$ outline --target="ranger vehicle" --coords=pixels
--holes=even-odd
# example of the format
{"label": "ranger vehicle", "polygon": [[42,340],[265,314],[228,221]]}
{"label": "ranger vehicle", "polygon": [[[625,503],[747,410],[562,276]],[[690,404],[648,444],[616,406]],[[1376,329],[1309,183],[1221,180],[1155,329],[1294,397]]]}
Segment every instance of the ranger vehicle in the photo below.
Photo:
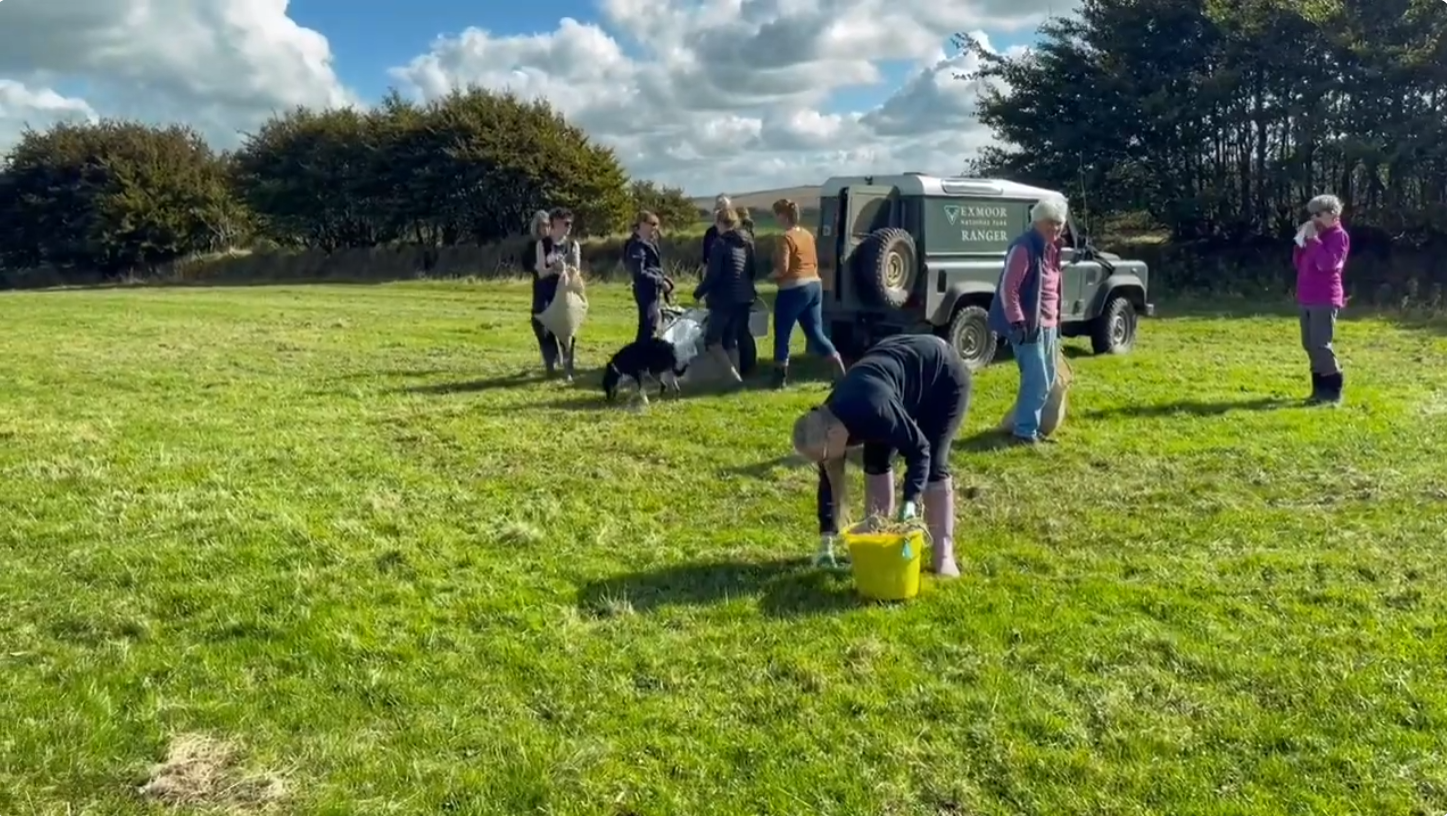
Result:
{"label": "ranger vehicle", "polygon": [[[1057,192],[1002,180],[936,177],[910,172],[904,175],[830,178],[822,187],[818,231],[820,273],[825,282],[824,319],[834,341],[846,356],[856,357],[879,339],[892,334],[929,331],[946,338],[973,370],[994,361],[1002,340],[988,328],[987,318],[1009,244],[1030,226],[1029,211],[1036,201],[1065,198]],[[1155,313],[1148,299],[1148,266],[1094,249],[1071,218],[1062,237],[1061,337],[1089,336],[1095,354],[1126,353],[1135,343],[1138,317]]]}

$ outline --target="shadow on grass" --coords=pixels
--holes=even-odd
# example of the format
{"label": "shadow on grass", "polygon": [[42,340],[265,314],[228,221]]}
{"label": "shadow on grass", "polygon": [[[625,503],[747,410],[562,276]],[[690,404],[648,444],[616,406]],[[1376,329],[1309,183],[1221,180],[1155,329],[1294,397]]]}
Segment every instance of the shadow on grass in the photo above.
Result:
{"label": "shadow on grass", "polygon": [[402,369],[388,370],[364,371],[341,375],[335,378],[344,381],[387,379],[422,378],[436,376],[455,372],[450,369],[433,368],[435,369],[424,369],[406,370]]}
{"label": "shadow on grass", "polygon": [[[764,461],[728,467],[720,471],[721,475],[742,476],[762,480],[766,479],[773,470],[781,468],[794,469],[814,469],[816,465],[795,454],[785,454]],[[846,458],[851,466],[863,467],[862,444],[846,449]]]}
{"label": "shadow on grass", "polygon": [[973,452],[987,452],[1009,448],[1016,444],[1011,435],[998,429],[991,427],[962,438],[957,438],[952,445],[952,449]]}
{"label": "shadow on grass", "polygon": [[677,565],[627,574],[589,583],[579,590],[578,605],[587,614],[599,618],[647,612],[670,606],[706,606],[746,597],[757,598],[760,611],[771,617],[797,617],[835,613],[861,607],[865,603],[854,593],[848,575],[815,568],[808,559],[791,559],[767,562],[718,561]]}
{"label": "shadow on grass", "polygon": [[1149,405],[1127,405],[1105,409],[1098,409],[1082,412],[1081,418],[1096,419],[1119,417],[1138,418],[1150,418],[1183,415],[1202,417],[1223,415],[1235,411],[1268,411],[1302,406],[1301,401],[1276,398],[1257,398],[1244,400],[1203,401],[1189,400]]}
{"label": "shadow on grass", "polygon": [[723,469],[723,474],[733,476],[740,476],[762,480],[766,479],[775,470],[780,468],[799,469],[813,466],[807,460],[795,454],[787,454],[763,461],[742,465],[736,465]]}
{"label": "shadow on grass", "polygon": [[428,395],[448,395],[483,392],[524,386],[545,381],[545,378],[541,372],[526,370],[514,374],[482,379],[408,386],[396,390],[405,393]]}

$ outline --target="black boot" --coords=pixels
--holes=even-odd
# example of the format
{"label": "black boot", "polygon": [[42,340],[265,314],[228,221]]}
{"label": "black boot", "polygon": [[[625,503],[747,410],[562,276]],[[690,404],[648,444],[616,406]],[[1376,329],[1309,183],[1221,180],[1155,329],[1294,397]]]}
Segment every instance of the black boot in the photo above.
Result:
{"label": "black boot", "polygon": [[1341,405],[1343,400],[1344,375],[1341,371],[1335,374],[1323,377],[1323,396],[1322,403],[1329,406],[1334,407]]}
{"label": "black boot", "polygon": [[1324,377],[1313,371],[1311,374],[1312,386],[1312,390],[1310,396],[1306,398],[1304,402],[1308,405],[1314,405],[1319,404],[1325,400],[1324,394],[1325,390]]}
{"label": "black boot", "polygon": [[785,389],[788,385],[788,369],[787,364],[775,366],[773,374],[772,386],[776,389]]}

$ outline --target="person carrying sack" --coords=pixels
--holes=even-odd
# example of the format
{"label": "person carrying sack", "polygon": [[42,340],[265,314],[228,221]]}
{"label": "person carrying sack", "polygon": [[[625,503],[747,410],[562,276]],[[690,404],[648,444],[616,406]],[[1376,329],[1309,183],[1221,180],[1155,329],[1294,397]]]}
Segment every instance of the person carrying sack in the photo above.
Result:
{"label": "person carrying sack", "polygon": [[548,309],[558,293],[560,276],[568,268],[577,269],[580,265],[581,247],[569,237],[573,222],[572,212],[562,209],[549,211],[538,211],[533,218],[530,231],[533,237],[530,249],[524,253],[524,265],[533,275],[531,321],[548,378],[554,377],[559,363],[563,365],[566,379],[571,381],[575,372],[575,338],[569,338],[564,346],[559,344],[559,338],[536,318]]}
{"label": "person carrying sack", "polygon": [[1036,203],[1030,211],[1031,227],[1011,243],[988,315],[989,329],[1007,339],[1012,349],[1020,375],[1012,439],[1020,444],[1035,445],[1044,439],[1040,432],[1042,412],[1048,402],[1052,385],[1055,381],[1060,338],[1059,330],[1062,295],[1062,282],[1059,241],[1067,221],[1067,203],[1062,199],[1048,199]]}

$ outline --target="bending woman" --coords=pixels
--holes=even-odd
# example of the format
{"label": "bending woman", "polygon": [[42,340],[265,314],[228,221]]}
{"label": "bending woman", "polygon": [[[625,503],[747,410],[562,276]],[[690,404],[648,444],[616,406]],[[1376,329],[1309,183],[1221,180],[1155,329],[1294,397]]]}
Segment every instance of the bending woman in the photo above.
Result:
{"label": "bending woman", "polygon": [[[959,576],[953,550],[954,498],[949,462],[950,446],[968,414],[972,391],[972,374],[945,340],[931,335],[899,335],[882,340],[866,352],[836,384],[826,402],[795,421],[792,444],[800,455],[818,464],[817,510],[821,540],[815,563],[833,566],[835,539],[840,532],[846,498],[844,473],[846,449],[863,444],[866,511],[869,515],[897,516],[901,520],[915,519],[922,503],[933,547],[932,569],[943,578]],[[896,515],[892,461],[897,453],[906,460],[902,507]]]}
{"label": "bending woman", "polygon": [[[544,311],[556,297],[561,274],[566,267],[577,269],[580,265],[581,248],[577,242],[569,238],[572,222],[572,212],[555,208],[551,213],[538,210],[533,219],[530,231],[534,239],[529,250],[524,255],[524,265],[532,272],[533,280],[531,314],[536,315]],[[553,377],[561,357],[567,379],[571,380],[574,375],[575,339],[569,341],[567,348],[560,348],[557,338],[533,316],[531,323],[540,348],[547,375]]]}
{"label": "bending woman", "polygon": [[837,378],[844,375],[845,367],[840,354],[824,332],[822,312],[823,287],[818,268],[817,246],[814,236],[800,225],[800,209],[797,203],[783,198],[772,205],[773,212],[787,228],[779,240],[772,278],[779,284],[774,310],[774,386],[780,389],[787,386],[792,334],[796,323],[803,329],[808,350],[831,361]]}

